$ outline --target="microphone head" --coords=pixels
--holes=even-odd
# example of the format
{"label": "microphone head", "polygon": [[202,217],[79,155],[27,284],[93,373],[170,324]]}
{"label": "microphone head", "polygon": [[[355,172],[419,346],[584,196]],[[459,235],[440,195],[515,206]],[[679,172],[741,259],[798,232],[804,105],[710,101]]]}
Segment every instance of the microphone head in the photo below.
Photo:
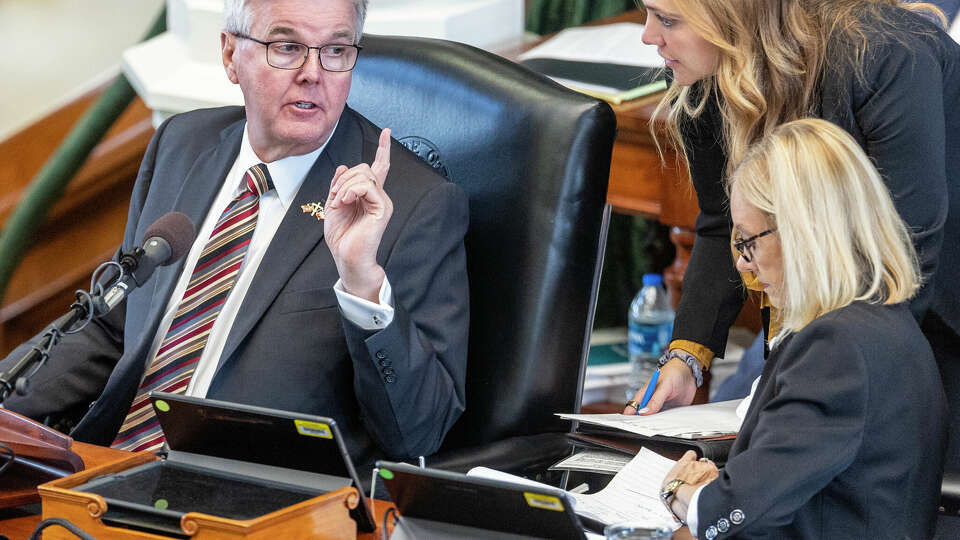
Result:
{"label": "microphone head", "polygon": [[144,235],[144,240],[156,237],[166,240],[170,247],[170,253],[167,258],[156,263],[161,266],[168,265],[182,258],[192,246],[196,235],[195,225],[184,213],[174,211],[163,215],[148,227]]}

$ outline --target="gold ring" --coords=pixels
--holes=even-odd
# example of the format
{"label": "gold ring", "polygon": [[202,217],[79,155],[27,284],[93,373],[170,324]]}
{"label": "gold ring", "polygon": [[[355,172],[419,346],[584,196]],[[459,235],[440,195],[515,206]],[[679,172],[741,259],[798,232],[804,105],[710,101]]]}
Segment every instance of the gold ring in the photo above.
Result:
{"label": "gold ring", "polygon": [[626,406],[629,406],[639,410],[641,405],[634,400],[630,400],[626,402]]}
{"label": "gold ring", "polygon": [[711,461],[707,458],[703,457],[698,460],[698,461],[706,463]]}

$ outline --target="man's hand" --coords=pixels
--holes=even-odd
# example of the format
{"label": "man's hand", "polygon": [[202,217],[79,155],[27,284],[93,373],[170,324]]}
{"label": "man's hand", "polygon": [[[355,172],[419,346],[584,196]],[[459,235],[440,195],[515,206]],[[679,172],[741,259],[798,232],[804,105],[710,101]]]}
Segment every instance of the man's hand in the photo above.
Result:
{"label": "man's hand", "polygon": [[324,238],[331,251],[344,287],[350,294],[376,303],[385,272],[376,260],[377,251],[384,231],[393,211],[393,203],[384,191],[384,185],[390,166],[390,129],[384,129],[380,136],[378,149],[372,164],[360,164],[350,168],[342,165],[337,168],[332,180],[324,211]]}
{"label": "man's hand", "polygon": [[[690,369],[681,359],[673,358],[663,366],[654,392],[647,406],[640,410],[641,415],[655,414],[665,407],[667,408],[690,405],[696,393],[696,382]],[[633,400],[640,404],[649,383],[647,383],[634,395]],[[626,415],[633,415],[637,413],[634,407],[627,405],[622,412]]]}

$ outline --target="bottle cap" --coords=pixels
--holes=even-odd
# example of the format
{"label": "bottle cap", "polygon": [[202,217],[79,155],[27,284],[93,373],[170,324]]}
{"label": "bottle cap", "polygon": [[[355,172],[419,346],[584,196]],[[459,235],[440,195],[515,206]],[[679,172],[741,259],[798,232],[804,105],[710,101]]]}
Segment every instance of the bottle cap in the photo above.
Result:
{"label": "bottle cap", "polygon": [[649,273],[642,276],[642,282],[643,286],[650,286],[648,285],[658,286],[663,284],[663,279],[661,274]]}

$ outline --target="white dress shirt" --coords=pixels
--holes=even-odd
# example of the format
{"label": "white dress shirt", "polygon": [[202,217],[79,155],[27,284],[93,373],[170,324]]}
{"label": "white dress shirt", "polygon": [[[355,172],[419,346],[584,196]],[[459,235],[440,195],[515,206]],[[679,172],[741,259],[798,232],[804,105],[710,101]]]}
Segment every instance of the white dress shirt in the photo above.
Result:
{"label": "white dress shirt", "polygon": [[[275,187],[260,197],[257,224],[237,278],[211,330],[186,392],[188,396],[205,397],[217,368],[227,337],[259,265],[283,218],[293,201],[304,179],[327,143],[309,154],[288,157],[266,164]],[[249,168],[261,162],[252,149],[245,125],[238,155],[198,232],[197,237],[186,259],[183,271],[169,300],[152,345],[148,358],[152,361],[167,333],[201,253],[217,221],[225,208],[242,190],[242,179]],[[339,279],[334,288],[344,317],[362,328],[370,330],[384,328],[392,322],[393,314],[391,291],[389,284],[385,278],[380,293],[381,305],[355,297],[344,291]]]}

